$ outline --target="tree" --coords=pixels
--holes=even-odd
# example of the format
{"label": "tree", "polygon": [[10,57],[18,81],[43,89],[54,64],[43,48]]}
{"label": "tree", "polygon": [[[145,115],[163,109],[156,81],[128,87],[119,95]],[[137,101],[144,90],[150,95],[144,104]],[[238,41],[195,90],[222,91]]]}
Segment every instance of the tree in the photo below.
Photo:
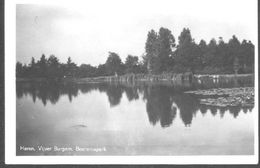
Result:
{"label": "tree", "polygon": [[33,56],[31,59],[31,62],[29,66],[32,67],[36,66],[35,65],[35,60]]}
{"label": "tree", "polygon": [[218,45],[217,46],[216,51],[215,66],[220,68],[224,68],[228,66],[226,64],[228,57],[228,51],[227,44],[224,42],[222,37],[219,37]]}
{"label": "tree", "polygon": [[39,73],[41,77],[47,77],[47,72],[46,74],[47,68],[47,59],[46,59],[44,54],[43,53],[40,59],[37,63],[39,67]]}
{"label": "tree", "polygon": [[213,38],[212,38],[209,43],[207,49],[206,53],[205,54],[205,63],[206,67],[214,67],[215,62],[214,58],[215,59],[217,48],[217,43],[215,39]]}
{"label": "tree", "polygon": [[[231,72],[233,72],[233,66],[236,56],[238,59],[241,58],[241,54],[240,43],[236,36],[234,35],[233,34],[232,39],[229,40],[228,45],[228,54],[227,65],[227,69]],[[240,62],[240,61],[241,60],[237,61]]]}
{"label": "tree", "polygon": [[246,63],[249,67],[250,66],[254,67],[254,60],[255,52],[254,54],[255,48],[254,43],[253,45],[251,41],[250,41],[247,43],[246,52],[247,53],[245,57],[248,58],[244,60],[247,60]]}
{"label": "tree", "polygon": [[106,64],[99,64],[96,71],[97,71],[96,74],[98,76],[104,76],[108,75],[108,74],[106,70]]}
{"label": "tree", "polygon": [[59,64],[59,60],[58,59],[55,55],[51,55],[48,59],[47,62],[49,66],[58,66]]}
{"label": "tree", "polygon": [[147,39],[145,46],[146,56],[145,60],[147,61],[147,67],[148,73],[158,73],[160,69],[160,66],[158,64],[159,44],[158,35],[154,30],[150,30],[152,31],[148,32]]}
{"label": "tree", "polygon": [[57,78],[62,77],[62,75],[60,71],[60,64],[58,58],[53,55],[52,55],[48,58],[47,62],[48,66],[47,76],[50,78]]}
{"label": "tree", "polygon": [[72,64],[71,57],[68,57],[67,64],[67,65],[71,65]]}
{"label": "tree", "polygon": [[128,55],[125,61],[126,74],[127,73],[137,73],[138,71],[138,57],[136,56]]}
{"label": "tree", "polygon": [[234,73],[234,64],[238,73],[250,73],[254,72],[254,51],[255,47],[251,41],[243,40],[241,43],[234,34],[228,42],[224,42],[223,38],[219,36],[218,43],[213,37],[208,44],[202,39],[197,45],[195,42],[188,27],[184,28],[178,38],[178,45],[176,46],[174,37],[169,29],[161,27],[158,32],[154,31],[153,29],[148,32],[145,44],[145,51],[141,56],[141,62],[138,56],[128,55],[124,64],[118,54],[114,52],[110,52],[105,63],[96,67],[89,64],[82,64],[79,68],[71,59],[71,57],[68,58],[66,63],[60,63],[58,58],[52,55],[47,59],[43,53],[41,59],[36,62],[33,56],[28,65],[17,62],[16,65],[16,77],[33,77],[37,78],[39,77],[54,78],[54,79],[66,76],[71,77],[88,77],[114,75],[120,75],[124,73],[139,73],[160,74],[166,72],[172,71],[176,73],[191,71],[197,73]]}
{"label": "tree", "polygon": [[95,67],[94,67],[89,64],[81,64],[81,66],[79,68],[79,74],[78,72],[79,77],[92,77],[96,76],[96,71],[97,71]]}
{"label": "tree", "polygon": [[77,69],[77,65],[73,62],[72,63],[71,57],[68,57],[66,66],[65,67],[65,75],[68,77],[75,77]]}
{"label": "tree", "polygon": [[200,69],[203,69],[206,65],[205,55],[207,50],[207,45],[205,40],[201,40],[198,46],[199,48],[199,55]]}
{"label": "tree", "polygon": [[109,75],[113,75],[118,74],[118,75],[123,73],[123,67],[122,62],[118,54],[113,52],[109,52],[109,55],[107,59],[105,65],[106,63],[106,68],[107,70]]}
{"label": "tree", "polygon": [[175,46],[175,39],[170,30],[166,28],[161,27],[159,31],[159,38],[158,36],[159,43],[159,51],[158,55],[159,59],[158,58],[159,63],[158,63],[160,71],[161,72],[169,70],[170,65],[172,56],[173,55],[173,51],[172,51]]}
{"label": "tree", "polygon": [[141,56],[141,59],[138,64],[139,69],[139,73],[147,73],[148,72],[147,69],[147,65],[148,61],[145,53],[144,52]]}
{"label": "tree", "polygon": [[254,45],[250,42],[252,41],[247,42],[246,40],[243,40],[241,44],[241,50],[240,61],[240,65],[242,65],[243,69],[244,72],[246,73],[250,73],[254,72]]}
{"label": "tree", "polygon": [[37,69],[34,57],[33,58],[32,56],[31,61],[29,65],[29,75],[30,77],[34,77],[38,76]]}
{"label": "tree", "polygon": [[184,28],[179,37],[178,38],[178,42],[179,46],[184,46],[188,44],[192,43],[192,39],[190,30],[188,28]]}
{"label": "tree", "polygon": [[179,37],[178,36],[179,42],[179,44],[175,53],[175,66],[177,66],[175,70],[178,71],[194,71],[198,65],[199,59],[199,48],[194,41],[191,36],[190,30],[185,28],[184,28]]}
{"label": "tree", "polygon": [[23,75],[23,67],[22,63],[18,62],[16,64],[16,76],[18,77],[22,77]]}

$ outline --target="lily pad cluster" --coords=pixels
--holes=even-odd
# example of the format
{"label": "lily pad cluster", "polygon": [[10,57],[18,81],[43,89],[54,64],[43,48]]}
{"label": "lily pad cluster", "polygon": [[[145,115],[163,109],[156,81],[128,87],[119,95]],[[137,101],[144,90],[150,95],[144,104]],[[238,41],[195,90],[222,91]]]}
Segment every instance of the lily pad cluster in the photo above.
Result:
{"label": "lily pad cluster", "polygon": [[205,90],[188,91],[184,93],[187,93],[194,94],[202,96],[200,99],[200,104],[204,104],[206,105],[222,107],[233,106],[252,107],[254,106],[254,88],[252,87],[241,87],[239,88],[221,88]]}

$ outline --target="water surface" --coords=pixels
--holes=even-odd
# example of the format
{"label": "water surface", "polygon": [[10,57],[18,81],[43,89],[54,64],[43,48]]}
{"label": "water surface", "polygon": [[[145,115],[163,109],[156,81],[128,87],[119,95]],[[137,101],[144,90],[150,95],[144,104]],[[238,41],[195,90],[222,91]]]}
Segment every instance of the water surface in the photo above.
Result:
{"label": "water surface", "polygon": [[187,90],[205,89],[215,87],[235,87],[252,86],[251,82],[228,81],[224,82],[210,80],[208,81],[197,81],[191,84],[153,84],[149,83],[115,84],[102,83],[84,84],[61,83],[51,82],[38,83],[34,82],[17,82],[17,114],[16,119],[17,139],[17,155],[250,155],[254,154],[254,121],[253,117],[254,113],[253,109],[249,107],[217,107],[204,105],[200,104],[198,96],[184,93]]}

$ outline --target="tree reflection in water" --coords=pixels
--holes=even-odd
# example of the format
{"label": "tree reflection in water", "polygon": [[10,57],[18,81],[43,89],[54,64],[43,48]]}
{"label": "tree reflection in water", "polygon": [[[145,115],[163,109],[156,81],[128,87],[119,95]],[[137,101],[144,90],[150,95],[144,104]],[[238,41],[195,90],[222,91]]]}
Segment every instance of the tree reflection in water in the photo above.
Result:
{"label": "tree reflection in water", "polygon": [[173,100],[179,108],[180,112],[180,116],[182,120],[185,125],[186,126],[187,126],[191,125],[192,121],[192,119],[195,114],[199,108],[199,103],[198,99],[195,98],[190,95],[186,94],[176,94],[178,95],[173,95]]}
{"label": "tree reflection in water", "polygon": [[16,94],[18,99],[23,97],[25,95],[29,95],[34,103],[38,98],[45,105],[49,102],[52,104],[56,104],[59,100],[60,96],[67,95],[70,102],[79,95],[79,91],[83,94],[88,94],[94,90],[101,92],[105,92],[108,98],[111,108],[120,104],[123,93],[125,93],[128,101],[132,101],[142,99],[146,102],[146,111],[150,122],[153,126],[160,122],[161,127],[169,127],[174,120],[177,114],[177,109],[179,109],[179,115],[185,126],[189,126],[192,124],[192,120],[196,113],[200,111],[203,116],[209,111],[214,117],[219,111],[220,117],[224,117],[228,111],[235,118],[238,116],[240,111],[247,113],[248,111],[252,111],[252,108],[244,107],[218,107],[203,105],[199,103],[199,98],[193,95],[183,93],[181,88],[167,85],[155,85],[143,83],[133,85],[121,84],[96,83],[88,84],[59,83],[55,82],[44,82],[46,83],[34,82],[30,83],[26,82],[17,82]]}
{"label": "tree reflection in water", "polygon": [[172,91],[169,87],[157,86],[150,86],[152,87],[148,87],[146,95],[147,95],[147,101],[146,106],[148,117],[150,122],[154,125],[155,125],[159,120],[162,127],[166,127],[171,125],[174,118],[175,118],[176,114],[176,109],[172,109],[171,91]]}
{"label": "tree reflection in water", "polygon": [[118,85],[108,85],[106,91],[106,93],[108,97],[109,102],[111,107],[113,107],[119,104],[122,97],[122,95],[124,91],[122,87]]}
{"label": "tree reflection in water", "polygon": [[52,104],[56,104],[59,100],[60,96],[64,95],[68,95],[69,101],[71,102],[73,98],[73,97],[77,97],[78,93],[78,88],[77,86],[72,84],[68,84],[53,82],[44,82],[46,83],[40,82],[34,82],[30,83],[17,83],[16,88],[17,97],[20,98],[24,95],[30,95],[32,98],[34,103],[36,100],[36,98],[40,99],[44,105],[46,105],[48,101]]}

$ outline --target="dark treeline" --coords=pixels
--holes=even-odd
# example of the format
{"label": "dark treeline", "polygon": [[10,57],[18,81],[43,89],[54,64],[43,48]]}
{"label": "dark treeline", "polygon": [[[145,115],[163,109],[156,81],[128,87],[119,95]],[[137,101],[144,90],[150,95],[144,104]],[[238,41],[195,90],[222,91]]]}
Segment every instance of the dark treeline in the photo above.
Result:
{"label": "dark treeline", "polygon": [[129,54],[123,62],[116,52],[109,52],[106,62],[97,66],[93,66],[89,64],[82,64],[79,66],[72,61],[70,57],[68,59],[66,63],[61,63],[57,57],[53,55],[47,58],[44,54],[41,57],[37,62],[33,57],[28,65],[17,62],[16,67],[16,77],[27,77],[34,78],[38,77],[51,78],[55,78],[74,77],[78,78],[104,76],[128,74],[129,73],[139,73],[160,74],[166,72],[180,73],[183,72],[191,72],[201,74],[205,73],[210,74],[254,73],[254,46],[251,41],[243,40],[241,43],[235,35],[226,43],[220,36],[217,42],[213,37],[208,44],[203,39],[197,44],[193,38],[189,29],[185,27],[178,38],[178,45],[176,42],[175,38],[170,30],[166,28],[160,28],[158,32],[152,30],[148,32],[147,39],[145,45],[145,52],[141,57],[130,55]]}
{"label": "dark treeline", "polygon": [[149,120],[152,125],[156,125],[158,122],[163,127],[167,127],[171,125],[174,121],[177,115],[177,108],[180,112],[180,117],[186,127],[192,124],[192,121],[195,115],[200,111],[203,115],[209,111],[213,116],[219,113],[221,117],[224,117],[225,113],[229,113],[236,118],[241,110],[245,113],[252,111],[252,107],[232,106],[222,107],[218,107],[200,104],[199,97],[188,94],[184,94],[181,92],[170,86],[154,85],[149,85],[143,84],[138,86],[116,85],[111,85],[106,83],[90,84],[85,84],[77,85],[70,83],[61,84],[56,82],[50,83],[51,82],[43,83],[35,82],[33,83],[19,83],[17,86],[17,97],[20,98],[25,95],[29,95],[33,100],[34,102],[41,101],[45,105],[48,103],[56,104],[59,100],[61,96],[67,96],[70,102],[78,96],[79,92],[86,94],[94,90],[101,92],[106,94],[111,107],[115,107],[119,105],[124,94],[127,96],[128,101],[132,101],[136,100],[141,99],[145,100],[146,105],[146,109],[147,115]]}
{"label": "dark treeline", "polygon": [[121,60],[119,55],[113,52],[109,52],[109,56],[105,64],[101,64],[96,67],[89,64],[82,64],[79,66],[73,62],[70,57],[68,59],[66,63],[61,63],[56,56],[52,55],[48,58],[43,54],[39,60],[36,62],[33,56],[29,65],[23,64],[19,62],[16,63],[16,76],[19,77],[40,78],[38,77],[47,78],[61,78],[68,77],[79,78],[92,77],[103,76],[120,75],[128,73],[144,73],[145,69],[142,64],[138,60],[137,56],[128,55],[124,64]]}

